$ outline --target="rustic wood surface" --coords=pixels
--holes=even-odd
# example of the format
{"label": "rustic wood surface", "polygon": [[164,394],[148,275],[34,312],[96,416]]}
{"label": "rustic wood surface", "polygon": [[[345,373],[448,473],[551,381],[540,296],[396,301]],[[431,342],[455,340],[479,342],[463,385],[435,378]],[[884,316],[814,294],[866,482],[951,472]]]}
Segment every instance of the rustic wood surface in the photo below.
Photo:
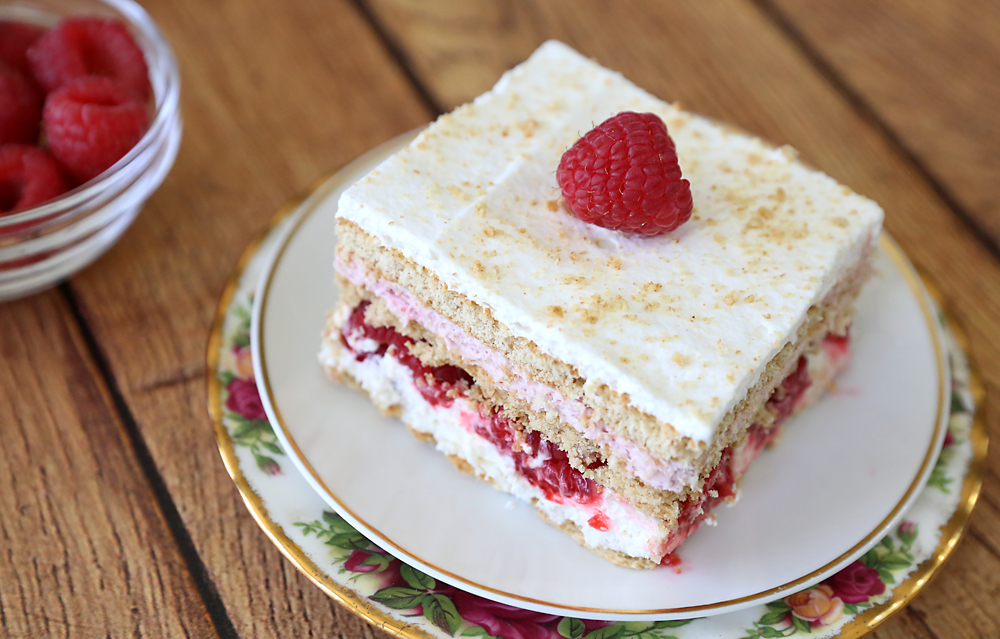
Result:
{"label": "rustic wood surface", "polygon": [[[547,38],[559,38],[664,98],[798,148],[809,161],[885,206],[888,227],[917,265],[932,275],[968,332],[988,390],[989,427],[996,438],[1000,375],[1000,169],[997,71],[1000,32],[995,2],[816,0],[661,2],[427,0],[251,0],[207,3],[194,0],[143,0],[172,43],[182,66],[185,137],[175,169],[122,241],[102,259],[54,291],[0,307],[0,529],[6,552],[0,562],[0,635],[15,637],[385,637],[331,601],[287,563],[250,518],[222,465],[206,411],[204,351],[211,319],[226,277],[249,238],[286,201],[362,152],[475,96]],[[880,637],[994,637],[1000,635],[1000,449],[994,445],[981,501],[965,539],[938,578],[914,602],[875,633]]]}

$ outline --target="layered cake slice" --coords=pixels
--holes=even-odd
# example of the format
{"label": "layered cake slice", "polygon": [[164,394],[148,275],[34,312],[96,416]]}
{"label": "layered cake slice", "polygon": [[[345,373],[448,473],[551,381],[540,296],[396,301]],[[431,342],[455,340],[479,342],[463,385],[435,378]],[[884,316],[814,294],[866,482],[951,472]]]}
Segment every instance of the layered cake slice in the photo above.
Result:
{"label": "layered cake slice", "polygon": [[[437,120],[412,142],[347,190],[339,202],[335,267],[343,292],[323,337],[320,360],[330,374],[363,390],[382,411],[399,416],[415,435],[431,441],[459,467],[534,505],[543,518],[617,564],[645,568],[661,564],[723,502],[734,502],[742,475],[790,416],[818,399],[847,361],[853,303],[869,272],[883,214],[876,204],[795,160],[795,154],[667,104],[557,42],[548,42],[478,99]],[[621,112],[651,114],[667,125],[690,196],[680,226],[658,234],[589,224],[557,183],[557,166],[583,133]],[[629,201],[626,186],[609,187]],[[664,190],[651,177],[644,188]]]}

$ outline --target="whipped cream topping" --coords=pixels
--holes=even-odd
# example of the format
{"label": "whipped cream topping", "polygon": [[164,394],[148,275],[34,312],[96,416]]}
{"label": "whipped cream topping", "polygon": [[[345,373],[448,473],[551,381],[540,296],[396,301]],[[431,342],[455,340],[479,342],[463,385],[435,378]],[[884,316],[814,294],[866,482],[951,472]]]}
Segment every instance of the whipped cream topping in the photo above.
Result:
{"label": "whipped cream topping", "polygon": [[[794,154],[669,105],[559,43],[549,42],[504,76],[491,91],[439,120],[342,195],[337,214],[434,273],[445,285],[479,303],[513,332],[531,340],[543,351],[576,367],[589,384],[604,384],[627,397],[633,406],[671,425],[680,434],[706,443],[714,438],[724,417],[756,382],[769,360],[793,337],[807,312],[875,242],[883,215],[878,205],[796,161]],[[584,223],[564,211],[554,173],[562,153],[586,131],[613,114],[626,110],[655,113],[664,119],[675,142],[683,174],[691,183],[695,207],[690,221],[672,233],[652,238],[635,237]]]}

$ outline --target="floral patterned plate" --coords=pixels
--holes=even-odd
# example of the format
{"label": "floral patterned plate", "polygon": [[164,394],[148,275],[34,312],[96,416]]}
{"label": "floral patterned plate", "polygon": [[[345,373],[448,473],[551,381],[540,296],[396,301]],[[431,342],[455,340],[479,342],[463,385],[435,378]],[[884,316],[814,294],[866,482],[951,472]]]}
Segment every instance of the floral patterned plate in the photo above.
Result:
{"label": "floral patterned plate", "polygon": [[[664,621],[594,622],[524,610],[495,603],[450,586],[400,562],[367,539],[334,513],[296,471],[280,446],[266,417],[254,383],[249,331],[252,293],[274,241],[283,229],[278,225],[248,248],[224,294],[209,345],[209,402],[223,458],[253,516],[286,556],[326,592],[373,623],[404,636],[584,637],[590,639],[629,637],[692,637],[861,636],[911,599],[955,547],[978,495],[986,446],[985,428],[973,415],[982,393],[954,336],[946,336],[953,373],[949,424],[944,450],[934,467],[929,482],[902,523],[857,561],[820,584],[773,602],[724,615],[694,620]],[[281,219],[297,207],[290,206]]]}

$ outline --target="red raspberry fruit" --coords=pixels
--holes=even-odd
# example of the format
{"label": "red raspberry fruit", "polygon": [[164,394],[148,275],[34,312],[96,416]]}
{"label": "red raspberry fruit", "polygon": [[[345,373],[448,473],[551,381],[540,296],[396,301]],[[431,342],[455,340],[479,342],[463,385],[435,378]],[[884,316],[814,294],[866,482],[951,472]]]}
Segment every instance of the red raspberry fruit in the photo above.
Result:
{"label": "red raspberry fruit", "polygon": [[557,181],[570,212],[583,221],[607,228],[648,236],[658,235],[675,229],[689,219],[693,207],[689,181],[682,179],[673,140],[669,137],[665,123],[656,115],[649,113],[622,112],[608,119],[582,137],[563,155],[557,171]]}
{"label": "red raspberry fruit", "polygon": [[148,118],[145,104],[139,101],[120,83],[109,78],[92,76],[75,79],[47,97],[43,112],[43,125],[49,148],[52,154],[70,174],[81,182],[86,182],[103,172],[124,156],[141,138],[147,128]]}
{"label": "red raspberry fruit", "polygon": [[67,188],[56,163],[47,153],[36,147],[17,144],[0,145],[0,215],[20,212],[40,205],[66,192]]}
{"label": "red raspberry fruit", "polygon": [[71,18],[62,21],[46,33],[28,49],[27,55],[36,79],[47,92],[52,92],[74,79],[90,75],[110,77],[121,82],[136,96],[145,101],[149,96],[148,70],[142,51],[122,23],[114,20],[95,18]]}
{"label": "red raspberry fruit", "polygon": [[42,106],[41,99],[36,90],[19,72],[0,63],[0,144],[17,143],[37,143]]}
{"label": "red raspberry fruit", "polygon": [[0,62],[28,76],[32,74],[26,56],[26,51],[46,30],[36,25],[17,22],[0,20]]}

